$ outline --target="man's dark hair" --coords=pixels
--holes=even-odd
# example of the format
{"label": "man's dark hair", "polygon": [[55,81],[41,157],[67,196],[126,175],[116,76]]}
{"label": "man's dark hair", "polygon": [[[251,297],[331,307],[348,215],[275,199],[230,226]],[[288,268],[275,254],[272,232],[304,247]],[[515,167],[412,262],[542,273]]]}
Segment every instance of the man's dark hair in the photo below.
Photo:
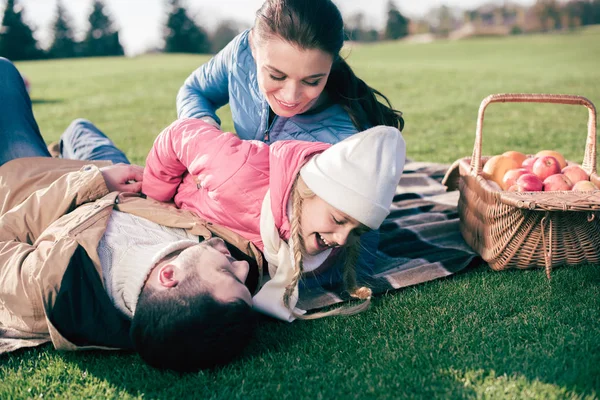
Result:
{"label": "man's dark hair", "polygon": [[134,348],[146,363],[156,368],[169,369],[181,372],[189,372],[226,364],[242,352],[254,334],[255,326],[255,315],[251,306],[241,299],[226,303],[215,300],[202,284],[196,275],[192,274],[180,283],[175,290],[158,291],[146,287],[140,295],[131,325],[130,334]]}

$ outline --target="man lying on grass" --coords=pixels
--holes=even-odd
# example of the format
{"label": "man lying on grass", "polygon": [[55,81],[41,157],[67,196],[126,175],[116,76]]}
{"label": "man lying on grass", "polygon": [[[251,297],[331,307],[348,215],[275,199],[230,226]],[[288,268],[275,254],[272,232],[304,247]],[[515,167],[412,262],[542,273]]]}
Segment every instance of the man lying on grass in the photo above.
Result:
{"label": "man lying on grass", "polygon": [[[112,165],[51,158],[32,114],[31,102],[18,71],[8,60],[0,58],[0,353],[51,341],[56,349],[109,348],[134,349],[152,366],[187,371],[226,363],[241,352],[252,336],[254,324],[251,294],[256,285],[262,260],[260,252],[250,243],[231,231],[202,220],[191,213],[133,194],[141,189],[142,167],[123,164]],[[115,152],[115,158],[104,158],[119,162],[119,152]],[[81,122],[70,127],[82,128]]]}

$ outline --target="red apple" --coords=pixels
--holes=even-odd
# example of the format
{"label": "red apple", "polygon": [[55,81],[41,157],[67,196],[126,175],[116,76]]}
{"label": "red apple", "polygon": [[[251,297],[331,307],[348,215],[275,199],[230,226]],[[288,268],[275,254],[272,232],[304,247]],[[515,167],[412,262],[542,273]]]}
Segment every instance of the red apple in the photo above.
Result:
{"label": "red apple", "polygon": [[523,161],[521,166],[531,172],[532,170],[533,165],[538,158],[539,157],[528,157]]}
{"label": "red apple", "polygon": [[589,177],[587,173],[580,166],[575,164],[572,164],[567,166],[562,169],[562,174],[568,177],[573,184],[574,184],[580,181],[588,181]]}
{"label": "red apple", "polygon": [[535,154],[536,157],[549,156],[551,156],[555,158],[558,162],[561,170],[566,166],[567,166],[567,162],[564,157],[561,153],[553,150],[542,150]]}
{"label": "red apple", "polygon": [[552,175],[557,174],[561,172],[560,164],[556,158],[552,156],[542,156],[537,159],[534,163],[532,167],[532,171],[539,179],[543,181],[548,177]]}
{"label": "red apple", "polygon": [[503,178],[502,183],[502,187],[506,190],[512,186],[516,184],[517,179],[522,175],[529,173],[531,172],[524,168],[518,168],[516,169],[512,169],[506,172]]}
{"label": "red apple", "polygon": [[593,182],[589,181],[578,181],[573,185],[572,190],[575,191],[592,191],[599,190],[598,188]]}
{"label": "red apple", "polygon": [[517,180],[518,191],[521,192],[538,191],[542,191],[543,187],[543,183],[536,175],[531,173],[527,173],[519,177]]}
{"label": "red apple", "polygon": [[561,173],[560,173],[549,176],[543,182],[544,185],[543,190],[546,191],[566,191],[570,190],[573,186],[572,182],[570,181],[568,177]]}

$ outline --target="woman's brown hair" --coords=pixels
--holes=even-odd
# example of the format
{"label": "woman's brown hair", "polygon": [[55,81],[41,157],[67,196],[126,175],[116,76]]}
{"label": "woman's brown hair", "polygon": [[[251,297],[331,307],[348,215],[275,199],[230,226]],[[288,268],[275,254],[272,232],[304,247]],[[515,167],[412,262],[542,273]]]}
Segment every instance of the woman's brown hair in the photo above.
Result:
{"label": "woman's brown hair", "polygon": [[353,70],[339,54],[344,42],[345,35],[342,16],[339,10],[331,0],[266,0],[256,14],[256,20],[253,30],[261,41],[273,36],[277,36],[304,49],[318,49],[331,55],[334,61],[324,90],[334,104],[338,104],[347,112],[357,130],[361,131],[376,125],[385,125],[403,129],[404,123],[401,112],[394,109],[386,96],[369,86],[354,74]]}

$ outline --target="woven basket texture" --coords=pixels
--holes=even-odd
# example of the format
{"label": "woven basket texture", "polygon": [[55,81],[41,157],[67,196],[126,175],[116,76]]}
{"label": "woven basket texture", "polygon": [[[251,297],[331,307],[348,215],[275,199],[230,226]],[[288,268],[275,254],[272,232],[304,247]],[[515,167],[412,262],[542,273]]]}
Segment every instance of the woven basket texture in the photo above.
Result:
{"label": "woven basket texture", "polygon": [[561,265],[573,265],[585,262],[600,264],[600,190],[588,192],[563,191],[557,192],[512,192],[500,191],[491,186],[482,175],[482,167],[489,157],[481,157],[482,134],[484,111],[491,102],[531,102],[582,105],[589,109],[588,132],[582,168],[590,175],[590,179],[600,188],[600,179],[596,170],[596,109],[588,99],[578,96],[541,94],[498,94],[489,96],[482,101],[479,112],[473,156],[461,159],[455,163],[454,173],[449,172],[444,183],[450,187],[457,186],[460,191],[459,210],[461,232],[466,242],[495,270],[543,267],[550,279],[551,268]]}

